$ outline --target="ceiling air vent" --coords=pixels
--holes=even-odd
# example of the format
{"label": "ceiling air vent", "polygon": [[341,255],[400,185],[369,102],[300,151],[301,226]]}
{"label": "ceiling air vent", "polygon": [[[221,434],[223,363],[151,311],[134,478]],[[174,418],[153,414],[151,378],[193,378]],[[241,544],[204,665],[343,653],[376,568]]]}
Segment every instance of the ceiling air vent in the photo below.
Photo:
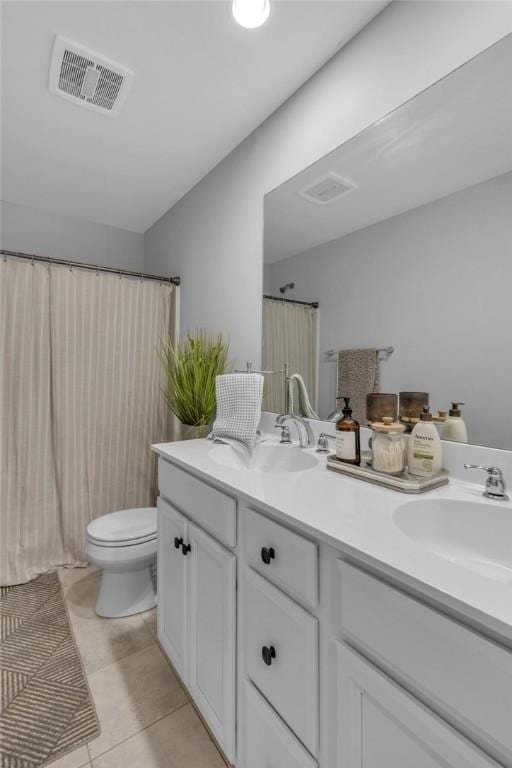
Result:
{"label": "ceiling air vent", "polygon": [[117,115],[130,89],[134,74],[131,70],[62,36],[56,36],[51,62],[49,87],[51,92],[86,108],[111,115]]}
{"label": "ceiling air vent", "polygon": [[302,197],[312,202],[323,205],[330,203],[356,188],[355,184],[330,171],[315,182],[299,192]]}

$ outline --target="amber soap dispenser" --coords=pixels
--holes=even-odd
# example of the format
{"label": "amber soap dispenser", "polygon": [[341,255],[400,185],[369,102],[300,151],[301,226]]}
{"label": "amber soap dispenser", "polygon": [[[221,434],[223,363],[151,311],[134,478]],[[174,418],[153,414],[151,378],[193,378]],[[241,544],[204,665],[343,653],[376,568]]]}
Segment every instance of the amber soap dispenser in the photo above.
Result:
{"label": "amber soap dispenser", "polygon": [[352,418],[352,410],[350,406],[350,398],[346,397],[344,399],[345,405],[342,411],[343,415],[341,419],[336,423],[336,458],[339,460],[349,464],[360,465],[361,461],[360,446],[360,424]]}

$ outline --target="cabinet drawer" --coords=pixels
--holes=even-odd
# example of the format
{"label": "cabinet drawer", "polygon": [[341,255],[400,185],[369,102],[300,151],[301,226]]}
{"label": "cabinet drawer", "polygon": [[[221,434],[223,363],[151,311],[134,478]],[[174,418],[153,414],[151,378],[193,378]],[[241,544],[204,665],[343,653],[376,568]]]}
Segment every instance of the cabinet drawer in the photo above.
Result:
{"label": "cabinet drawer", "polygon": [[298,737],[313,754],[317,754],[318,729],[318,621],[251,569],[246,569],[244,601],[244,632],[245,666],[248,675]]}
{"label": "cabinet drawer", "polygon": [[302,746],[250,682],[244,680],[243,689],[243,750],[242,765],[246,768],[267,768],[272,765],[280,768],[316,768],[317,763]]}
{"label": "cabinet drawer", "polygon": [[160,458],[159,463],[159,493],[171,502],[200,526],[226,545],[233,548],[236,544],[236,501],[232,498],[183,470]]}
{"label": "cabinet drawer", "polygon": [[493,754],[498,755],[508,765],[512,765],[512,653],[477,633],[347,563],[338,560],[341,576],[341,618],[343,633],[368,656],[406,687],[413,690],[433,708]]}
{"label": "cabinet drawer", "polygon": [[318,560],[317,545],[298,534],[291,531],[253,510],[248,507],[245,511],[245,520],[244,535],[246,558],[249,564],[269,580],[286,591],[293,597],[311,607],[316,607],[318,600]]}

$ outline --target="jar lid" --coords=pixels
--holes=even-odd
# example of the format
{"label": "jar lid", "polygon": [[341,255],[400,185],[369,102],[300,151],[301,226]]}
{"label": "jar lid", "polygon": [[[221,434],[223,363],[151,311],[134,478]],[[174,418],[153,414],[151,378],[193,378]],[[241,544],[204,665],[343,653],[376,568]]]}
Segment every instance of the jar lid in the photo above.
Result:
{"label": "jar lid", "polygon": [[371,426],[374,431],[379,432],[391,434],[397,434],[401,433],[405,431],[405,425],[393,421],[392,417],[383,417],[381,422],[373,422]]}

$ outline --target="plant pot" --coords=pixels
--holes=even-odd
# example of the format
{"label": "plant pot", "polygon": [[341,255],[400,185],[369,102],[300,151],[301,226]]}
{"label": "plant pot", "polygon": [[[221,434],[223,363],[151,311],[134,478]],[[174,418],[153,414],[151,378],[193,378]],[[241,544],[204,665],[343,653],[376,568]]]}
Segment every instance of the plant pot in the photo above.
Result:
{"label": "plant pot", "polygon": [[179,440],[187,440],[203,438],[207,437],[211,430],[211,425],[203,425],[199,426],[191,425],[184,424],[180,422],[179,425]]}

